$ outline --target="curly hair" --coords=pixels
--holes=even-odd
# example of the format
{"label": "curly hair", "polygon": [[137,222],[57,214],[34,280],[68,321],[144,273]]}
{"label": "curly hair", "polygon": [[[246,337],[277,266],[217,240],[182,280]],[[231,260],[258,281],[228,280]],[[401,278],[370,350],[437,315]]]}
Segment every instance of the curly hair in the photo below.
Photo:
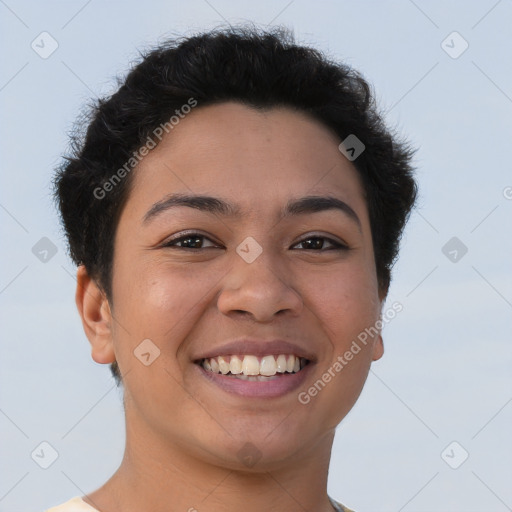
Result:
{"label": "curly hair", "polygon": [[[119,84],[118,90],[109,97],[97,100],[81,120],[81,128],[71,135],[71,154],[65,156],[54,177],[54,191],[72,260],[78,265],[82,264],[112,302],[112,271],[115,234],[120,214],[128,198],[133,173],[125,172],[122,179],[109,187],[114,174],[129,162],[135,165],[134,156],[152,133],[193,98],[198,107],[229,101],[237,101],[258,110],[284,106],[306,113],[329,128],[342,140],[353,133],[365,145],[364,152],[353,161],[362,183],[369,215],[379,289],[385,296],[389,288],[392,267],[397,257],[402,232],[418,193],[411,163],[414,150],[387,127],[377,109],[371,87],[359,73],[345,64],[332,61],[316,49],[297,45],[288,29],[259,30],[252,27],[231,27],[170,40],[142,54],[142,58]],[[117,363],[113,363],[110,368],[119,384],[120,378]]]}

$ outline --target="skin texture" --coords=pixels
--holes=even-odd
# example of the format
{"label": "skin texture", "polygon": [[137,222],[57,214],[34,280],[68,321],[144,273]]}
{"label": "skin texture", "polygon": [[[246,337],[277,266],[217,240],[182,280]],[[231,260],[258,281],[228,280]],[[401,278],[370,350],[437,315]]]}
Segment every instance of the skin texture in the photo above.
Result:
{"label": "skin texture", "polygon": [[[326,127],[302,113],[284,107],[261,111],[232,102],[192,110],[136,168],[129,197],[120,218],[115,240],[112,304],[82,267],[78,268],[77,304],[95,361],[106,365],[117,359],[124,381],[127,439],[125,455],[119,469],[105,485],[83,499],[103,512],[186,511],[193,507],[199,511],[332,511],[326,492],[328,466],[335,429],[358,399],[372,362],[383,354],[382,336],[376,335],[306,406],[297,401],[297,392],[308,388],[348,349],[359,333],[379,320],[384,296],[378,289],[368,213],[357,171],[338,149],[339,139]],[[222,391],[198,373],[192,359],[205,351],[241,337],[288,340],[314,353],[316,361],[306,383],[298,390],[276,398],[244,398]],[[187,207],[172,208],[144,222],[146,212],[170,193],[211,195],[240,205],[243,216],[220,216]],[[331,210],[279,218],[279,212],[289,200],[313,195],[336,197],[346,202],[358,215],[360,226],[341,211]],[[200,233],[207,249],[197,250],[161,246],[187,229]],[[263,253],[250,265],[236,253],[237,246],[249,235],[261,245]],[[160,349],[160,356],[147,367],[133,355],[137,346],[148,337]],[[261,453],[261,459],[250,469],[236,455],[248,441]],[[318,250],[301,243],[316,236],[346,243],[348,250],[331,250],[327,240]]]}

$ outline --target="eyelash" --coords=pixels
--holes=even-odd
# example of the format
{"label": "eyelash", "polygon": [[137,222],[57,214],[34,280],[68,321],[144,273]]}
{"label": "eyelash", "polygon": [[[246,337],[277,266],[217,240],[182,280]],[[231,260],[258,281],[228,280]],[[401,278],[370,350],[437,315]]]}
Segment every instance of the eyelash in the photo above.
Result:
{"label": "eyelash", "polygon": [[[211,248],[218,248],[216,247],[202,247],[198,248],[177,246],[176,244],[185,240],[197,238],[206,239],[213,243],[215,243],[205,235],[198,233],[192,232],[177,238],[170,240],[162,245],[162,247],[182,249],[185,250],[199,251]],[[313,249],[301,249],[304,250],[322,252],[334,250],[347,250],[350,248],[344,244],[326,236],[309,236],[294,244],[294,246],[301,244],[308,240],[325,240],[334,247],[319,250]]]}

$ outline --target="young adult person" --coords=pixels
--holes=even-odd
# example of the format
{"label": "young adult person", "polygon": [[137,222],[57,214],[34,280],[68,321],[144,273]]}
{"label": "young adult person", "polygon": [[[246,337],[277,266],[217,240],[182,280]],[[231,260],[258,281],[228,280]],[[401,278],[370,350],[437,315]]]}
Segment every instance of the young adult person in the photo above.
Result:
{"label": "young adult person", "polygon": [[416,197],[410,146],[390,132],[378,114],[369,85],[356,71],[321,54],[318,50],[297,45],[286,31],[235,27],[170,41],[147,53],[112,96],[98,102],[89,119],[87,130],[55,175],[56,194],[72,258],[78,267],[76,301],[95,362],[110,365],[117,382],[123,386],[126,423],[125,455],[116,473],[100,488],[49,510],[53,512],[173,512],[350,511],[327,495],[327,477],[335,429],[351,409],[363,388],[371,363],[383,356],[381,317],[401,234]]}

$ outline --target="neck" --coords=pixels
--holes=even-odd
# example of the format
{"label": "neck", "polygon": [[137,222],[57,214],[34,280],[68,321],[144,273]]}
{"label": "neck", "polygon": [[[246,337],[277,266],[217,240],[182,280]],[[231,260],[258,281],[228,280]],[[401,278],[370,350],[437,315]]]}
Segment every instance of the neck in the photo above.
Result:
{"label": "neck", "polygon": [[127,428],[127,434],[125,454],[118,470],[104,486],[85,498],[88,503],[102,512],[114,512],[118,510],[125,512],[165,512],[176,511],[199,512],[230,512],[237,509],[246,512],[260,512],[264,510],[278,510],[282,512],[295,512],[299,510],[311,510],[317,512],[332,512],[333,508],[327,495],[327,476],[334,431],[330,432],[314,445],[300,450],[286,461],[267,463],[264,470],[257,471],[255,466],[249,470],[222,466],[222,460],[215,464],[194,455],[179,443],[170,443],[139,428]]}

